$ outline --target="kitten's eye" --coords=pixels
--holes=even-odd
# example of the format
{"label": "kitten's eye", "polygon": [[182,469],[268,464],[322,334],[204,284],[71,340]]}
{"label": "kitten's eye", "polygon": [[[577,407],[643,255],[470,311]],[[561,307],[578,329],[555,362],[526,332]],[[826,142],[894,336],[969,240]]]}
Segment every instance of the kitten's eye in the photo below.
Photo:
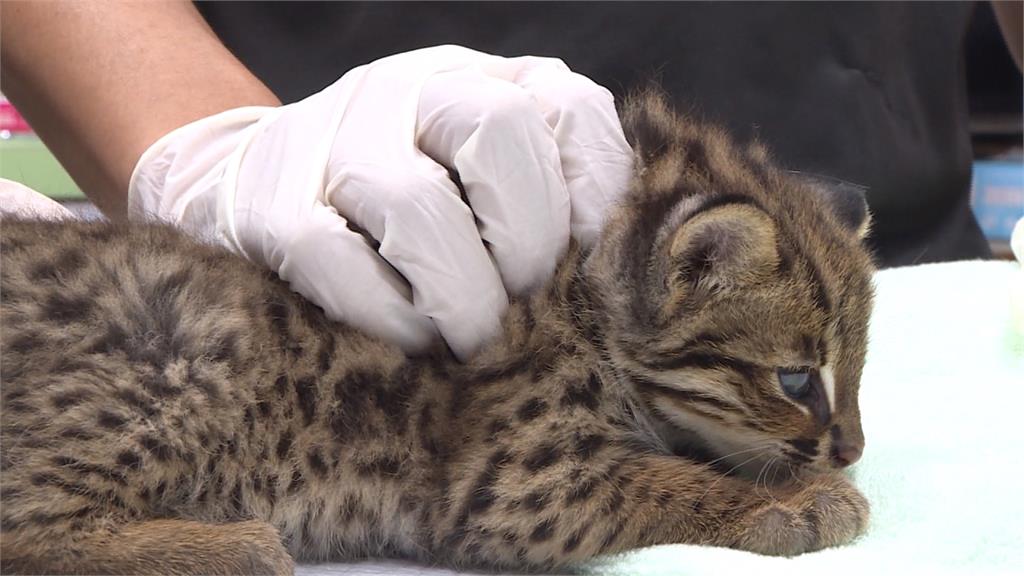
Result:
{"label": "kitten's eye", "polygon": [[789,397],[796,399],[804,396],[810,388],[810,368],[790,369],[783,369],[781,368],[777,370],[778,379],[783,390]]}

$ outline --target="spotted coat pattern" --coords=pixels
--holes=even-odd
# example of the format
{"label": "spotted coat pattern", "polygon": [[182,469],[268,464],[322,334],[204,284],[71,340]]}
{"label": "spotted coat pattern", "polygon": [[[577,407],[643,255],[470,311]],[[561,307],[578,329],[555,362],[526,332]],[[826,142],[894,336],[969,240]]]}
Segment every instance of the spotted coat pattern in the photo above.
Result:
{"label": "spotted coat pattern", "polygon": [[[836,445],[862,441],[856,402],[870,303],[870,263],[854,225],[841,220],[824,195],[773,166],[760,146],[736,146],[716,130],[675,115],[651,92],[627,107],[623,120],[638,160],[631,196],[611,218],[598,247],[586,254],[573,246],[548,286],[511,305],[501,338],[464,365],[440,348],[418,359],[325,317],[270,274],[217,248],[195,243],[166,226],[6,220],[0,230],[2,318],[0,486],[0,559],[4,573],[283,573],[299,561],[395,556],[454,566],[532,569],[559,568],[601,554],[661,543],[699,543],[788,555],[846,543],[866,527],[868,504],[847,479],[833,471]],[[794,401],[779,390],[777,368],[813,367],[812,395]]]}

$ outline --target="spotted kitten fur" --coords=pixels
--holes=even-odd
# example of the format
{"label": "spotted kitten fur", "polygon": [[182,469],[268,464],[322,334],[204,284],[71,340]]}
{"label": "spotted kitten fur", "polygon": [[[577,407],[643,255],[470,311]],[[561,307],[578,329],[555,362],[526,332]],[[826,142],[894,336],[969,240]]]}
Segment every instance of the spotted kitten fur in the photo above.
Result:
{"label": "spotted kitten fur", "polygon": [[837,470],[857,459],[863,443],[857,400],[871,299],[871,264],[860,243],[865,213],[862,200],[800,181],[772,166],[761,148],[733,146],[721,132],[674,115],[659,97],[647,94],[626,107],[623,121],[637,157],[636,182],[592,253],[572,249],[547,287],[510,307],[502,338],[464,366],[442,352],[416,360],[349,327],[333,323],[266,272],[217,248],[196,244],[167,227],[7,221],[2,226],[2,444],[0,561],[4,573],[145,573],[184,574],[291,573],[292,562],[394,555],[453,566],[530,569],[558,568],[597,555],[661,543],[699,543],[788,556],[848,542],[865,528],[869,504]]}

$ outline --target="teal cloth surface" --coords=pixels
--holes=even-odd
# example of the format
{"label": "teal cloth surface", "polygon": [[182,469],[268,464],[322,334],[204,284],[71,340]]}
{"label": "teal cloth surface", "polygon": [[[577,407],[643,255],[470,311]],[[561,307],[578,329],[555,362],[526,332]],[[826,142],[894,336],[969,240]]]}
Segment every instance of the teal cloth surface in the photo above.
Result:
{"label": "teal cloth surface", "polygon": [[[681,545],[661,546],[594,560],[582,572],[602,576],[769,574],[832,576],[839,574],[1024,574],[1024,491],[1021,478],[1024,470],[1024,272],[1016,262],[963,262],[886,270],[876,275],[877,299],[871,327],[869,352],[861,387],[862,422],[866,437],[865,455],[850,473],[873,505],[869,531],[853,544],[789,559],[764,557],[734,550]],[[300,566],[300,575],[414,574],[422,576],[452,574],[400,562]]]}

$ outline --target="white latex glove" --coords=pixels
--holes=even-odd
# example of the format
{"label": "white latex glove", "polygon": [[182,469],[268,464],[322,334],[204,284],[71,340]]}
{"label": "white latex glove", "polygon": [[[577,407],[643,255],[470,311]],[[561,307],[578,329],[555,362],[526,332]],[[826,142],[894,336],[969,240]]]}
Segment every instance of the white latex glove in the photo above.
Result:
{"label": "white latex glove", "polygon": [[[131,178],[128,215],[136,219],[158,216],[275,270],[293,289],[324,308],[328,315],[401,345],[408,353],[422,350],[440,333],[462,360],[498,331],[508,292],[519,294],[549,278],[567,246],[570,232],[585,245],[595,241],[605,213],[627,187],[632,155],[623,135],[610,93],[553,58],[501,58],[452,45],[394,55],[355,69],[318,94],[283,108],[241,108],[198,121],[168,134],[144,153]],[[456,171],[466,191],[465,203],[447,171]],[[370,235],[380,246],[370,244],[348,224]]]}
{"label": "white latex glove", "polygon": [[31,219],[56,220],[74,219],[74,214],[57,202],[30,188],[18,182],[0,178],[0,218],[8,216]]}

